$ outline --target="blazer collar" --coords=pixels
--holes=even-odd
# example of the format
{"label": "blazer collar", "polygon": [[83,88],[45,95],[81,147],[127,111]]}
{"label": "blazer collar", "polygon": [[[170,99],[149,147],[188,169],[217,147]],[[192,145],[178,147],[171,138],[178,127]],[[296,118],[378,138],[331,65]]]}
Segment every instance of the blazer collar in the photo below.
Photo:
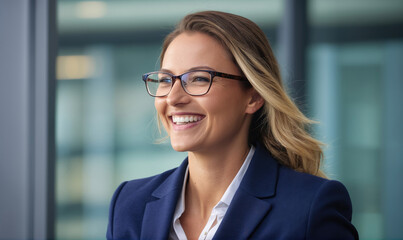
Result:
{"label": "blazer collar", "polygon": [[252,159],[249,167],[240,185],[240,189],[258,198],[265,198],[274,196],[276,191],[278,168],[279,166],[277,162],[266,149],[265,147],[260,144],[257,144],[255,153]]}
{"label": "blazer collar", "polygon": [[[268,212],[271,208],[271,204],[263,199],[273,197],[275,194],[277,179],[278,165],[277,161],[272,158],[270,154],[261,144],[257,144],[255,152],[247,171],[233,199],[221,224],[215,235],[214,239],[247,239],[254,229]],[[151,194],[158,199],[147,202],[144,215],[141,235],[141,239],[168,239],[174,212],[183,184],[183,180],[188,163],[187,157],[180,166]]]}
{"label": "blazer collar", "polygon": [[173,218],[174,211],[175,211],[177,202],[183,185],[183,180],[188,163],[187,157],[178,168],[170,175],[167,178],[152,194],[153,197],[157,198],[156,200],[152,200],[146,204],[145,210],[143,218],[141,234],[141,239],[168,239],[170,229]]}
{"label": "blazer collar", "polygon": [[188,164],[188,158],[186,157],[185,159],[177,169],[175,169],[173,173],[152,193],[152,196],[159,198],[165,197],[164,196],[172,193],[172,191],[176,191],[179,190],[179,192],[182,188],[185,174]]}
{"label": "blazer collar", "polygon": [[254,230],[268,213],[270,212],[271,204],[267,199],[275,196],[279,165],[275,159],[271,155],[262,145],[257,145],[256,150],[248,169],[232,201],[222,222],[213,239],[249,239]]}

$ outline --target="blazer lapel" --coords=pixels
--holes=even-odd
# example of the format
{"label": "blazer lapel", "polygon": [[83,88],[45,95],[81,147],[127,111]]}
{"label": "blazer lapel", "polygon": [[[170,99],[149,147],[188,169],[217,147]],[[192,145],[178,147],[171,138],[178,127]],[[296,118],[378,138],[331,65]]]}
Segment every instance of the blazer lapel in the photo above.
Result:
{"label": "blazer lapel", "polygon": [[188,163],[187,158],[186,158],[176,171],[174,171],[152,194],[156,199],[151,201],[146,204],[144,215],[142,223],[141,239],[168,239],[170,229],[173,218],[173,215],[176,208],[177,201],[180,195],[183,184],[183,180]]}
{"label": "blazer lapel", "polygon": [[278,167],[279,167],[277,161],[273,159],[268,151],[262,145],[257,145],[256,151],[253,157],[246,173],[226,213],[224,218],[213,239],[248,239],[259,224],[270,211],[271,205],[267,198],[272,198],[275,194],[277,181]]}

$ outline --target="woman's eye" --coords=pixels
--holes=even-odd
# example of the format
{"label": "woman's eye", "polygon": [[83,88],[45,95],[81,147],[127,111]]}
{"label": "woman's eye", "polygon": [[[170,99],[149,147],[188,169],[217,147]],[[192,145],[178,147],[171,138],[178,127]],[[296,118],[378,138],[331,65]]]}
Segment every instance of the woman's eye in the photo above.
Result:
{"label": "woman's eye", "polygon": [[163,83],[171,83],[171,78],[162,78],[158,80],[160,81],[158,82]]}
{"label": "woman's eye", "polygon": [[200,82],[198,83],[209,82],[210,81],[209,78],[205,77],[194,77],[192,80],[192,82]]}

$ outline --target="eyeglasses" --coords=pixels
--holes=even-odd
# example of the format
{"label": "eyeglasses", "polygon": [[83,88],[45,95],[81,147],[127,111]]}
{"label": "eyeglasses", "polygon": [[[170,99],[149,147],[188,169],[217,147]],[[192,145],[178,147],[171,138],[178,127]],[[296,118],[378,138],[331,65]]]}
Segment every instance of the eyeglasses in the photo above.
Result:
{"label": "eyeglasses", "polygon": [[176,79],[180,79],[181,85],[185,92],[193,96],[199,96],[207,94],[211,87],[213,78],[216,76],[231,79],[242,81],[248,81],[245,77],[228,74],[220,72],[205,70],[193,70],[176,76],[172,74],[160,71],[153,72],[144,74],[142,78],[145,83],[148,94],[154,97],[160,97],[167,96],[170,92]]}

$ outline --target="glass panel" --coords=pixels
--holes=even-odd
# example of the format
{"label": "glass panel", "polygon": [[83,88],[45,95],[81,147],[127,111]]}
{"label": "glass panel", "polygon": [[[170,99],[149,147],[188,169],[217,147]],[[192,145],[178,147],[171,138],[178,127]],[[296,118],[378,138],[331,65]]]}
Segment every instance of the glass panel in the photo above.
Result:
{"label": "glass panel", "polygon": [[[385,121],[402,117],[400,111],[385,113],[385,109],[391,108],[390,104],[384,100],[395,91],[391,86],[402,80],[401,76],[397,74],[403,67],[403,61],[397,62],[396,55],[386,58],[387,53],[393,48],[395,52],[403,52],[403,42],[393,43],[383,42],[344,44],[320,44],[312,46],[310,50],[310,67],[309,71],[310,101],[313,110],[312,115],[321,123],[317,128],[318,135],[329,146],[326,150],[325,168],[330,177],[341,180],[349,190],[353,204],[353,222],[360,234],[360,239],[383,239],[394,231],[391,227],[385,232],[386,223],[392,219],[399,220],[387,214],[388,210],[397,206],[384,204],[391,201],[391,194],[385,191],[385,180],[390,179],[389,174],[385,167],[396,160],[391,150],[385,154],[391,140],[385,134],[392,125],[385,125]],[[402,102],[403,98],[401,93],[398,97],[395,93],[393,99]],[[396,124],[392,127],[397,131],[401,131],[401,126]],[[403,178],[395,176],[391,177],[397,182]]]}

